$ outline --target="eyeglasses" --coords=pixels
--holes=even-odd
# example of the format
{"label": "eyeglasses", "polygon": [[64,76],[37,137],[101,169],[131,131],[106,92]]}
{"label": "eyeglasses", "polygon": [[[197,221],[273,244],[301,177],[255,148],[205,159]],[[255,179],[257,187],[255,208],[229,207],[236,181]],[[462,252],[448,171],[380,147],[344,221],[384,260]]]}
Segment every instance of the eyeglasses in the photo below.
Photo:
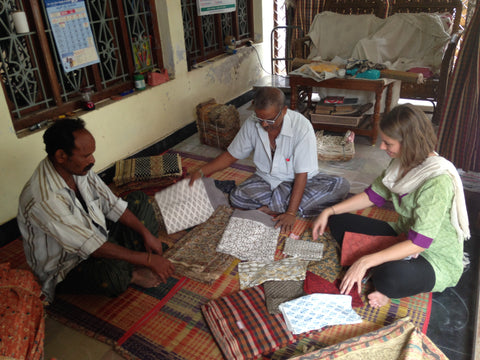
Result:
{"label": "eyeglasses", "polygon": [[277,120],[281,114],[283,110],[283,109],[274,117],[276,118],[269,120],[271,119],[263,119],[259,117],[254,113],[251,115],[253,119],[261,123],[264,122],[265,122],[270,125],[274,124]]}

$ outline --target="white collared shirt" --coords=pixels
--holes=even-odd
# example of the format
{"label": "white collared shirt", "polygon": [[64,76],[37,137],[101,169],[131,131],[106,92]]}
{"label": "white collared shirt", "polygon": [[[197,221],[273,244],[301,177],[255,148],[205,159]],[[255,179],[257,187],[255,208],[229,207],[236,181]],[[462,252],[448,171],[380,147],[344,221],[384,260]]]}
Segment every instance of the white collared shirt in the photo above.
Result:
{"label": "white collared shirt", "polygon": [[106,242],[108,233],[106,225],[106,218],[116,222],[126,210],[127,203],[113,194],[106,184],[93,171],[89,171],[86,176],[74,176],[75,182],[88,208],[87,213],[73,191],[55,169],[47,156],[39,165],[25,186],[20,196],[17,220],[23,239],[24,249],[27,261],[42,285],[42,291],[46,296],[48,302],[53,300],[55,286],[66,277],[67,273]]}
{"label": "white collared shirt", "polygon": [[228,148],[228,152],[234,157],[238,159],[243,159],[248,157],[253,150],[253,160],[256,167],[256,173],[270,184],[272,190],[278,186],[281,182],[294,180],[295,174],[300,173],[308,173],[309,180],[318,173],[318,159],[315,133],[309,120],[299,113],[288,109],[284,117],[280,134],[276,137],[276,149],[272,160],[272,155],[268,135],[259,122],[250,117],[245,122]]}

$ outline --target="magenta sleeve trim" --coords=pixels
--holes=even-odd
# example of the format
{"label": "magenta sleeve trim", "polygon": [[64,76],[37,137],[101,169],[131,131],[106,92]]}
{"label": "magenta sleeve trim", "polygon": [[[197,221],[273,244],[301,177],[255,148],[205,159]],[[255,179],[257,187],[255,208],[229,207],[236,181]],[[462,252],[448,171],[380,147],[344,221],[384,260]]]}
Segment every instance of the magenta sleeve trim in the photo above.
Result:
{"label": "magenta sleeve trim", "polygon": [[422,247],[426,249],[430,246],[433,241],[433,239],[429,237],[423,235],[413,230],[409,230],[408,237],[415,245]]}
{"label": "magenta sleeve trim", "polygon": [[379,207],[383,206],[386,201],[383,197],[379,195],[375,192],[372,190],[371,185],[366,189],[365,188],[365,192],[369,198],[377,207]]}

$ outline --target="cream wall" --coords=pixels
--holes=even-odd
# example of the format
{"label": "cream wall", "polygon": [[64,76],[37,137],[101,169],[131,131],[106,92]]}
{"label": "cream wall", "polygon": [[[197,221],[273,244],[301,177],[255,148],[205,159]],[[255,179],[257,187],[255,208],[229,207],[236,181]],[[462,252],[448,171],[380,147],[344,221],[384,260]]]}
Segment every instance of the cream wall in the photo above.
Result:
{"label": "cream wall", "polygon": [[[160,27],[165,65],[172,79],[168,82],[131,95],[119,101],[96,105],[98,109],[81,115],[97,141],[95,170],[98,172],[110,166],[117,160],[128,156],[166,137],[195,120],[195,108],[197,104],[213,97],[220,103],[225,103],[252,89],[252,85],[261,77],[267,75],[261,69],[257,55],[252,47],[239,48],[237,54],[223,57],[212,62],[199,69],[188,72],[187,70],[180,0],[157,0],[156,4]],[[16,217],[19,193],[39,162],[45,155],[42,139],[43,131],[39,131],[22,138],[18,138],[13,128],[3,92],[0,87],[0,225]],[[269,70],[270,32],[262,23],[262,17],[273,18],[271,0],[254,1],[255,31],[255,47],[259,53],[264,67]]]}

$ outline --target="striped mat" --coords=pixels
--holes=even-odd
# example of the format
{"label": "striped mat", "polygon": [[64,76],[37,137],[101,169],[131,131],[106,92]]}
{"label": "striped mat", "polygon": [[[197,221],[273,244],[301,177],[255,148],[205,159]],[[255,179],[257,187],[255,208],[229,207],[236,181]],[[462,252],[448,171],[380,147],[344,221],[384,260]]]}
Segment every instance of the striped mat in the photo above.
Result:
{"label": "striped mat", "polygon": [[[110,344],[123,356],[128,359],[170,359],[174,360],[191,359],[222,359],[223,357],[201,313],[201,306],[212,300],[231,294],[239,290],[237,271],[238,260],[235,260],[216,282],[210,285],[194,281],[184,277],[169,279],[168,283],[152,290],[131,287],[123,294],[115,299],[91,295],[80,296],[70,295],[57,295],[54,303],[46,309],[48,315],[64,324],[101,341]],[[426,293],[411,297],[392,301],[390,305],[379,309],[372,309],[368,305],[356,309],[364,321],[360,324],[329,327],[321,331],[316,331],[297,337],[294,343],[265,357],[271,359],[284,359],[302,354],[306,348],[310,350],[321,348],[380,328],[408,315],[412,322],[425,333],[428,326],[431,304],[431,293]],[[0,249],[1,262],[11,262],[12,267],[26,267],[21,241],[15,240]],[[234,180],[239,184],[255,171],[252,167],[235,164],[229,168],[212,176],[218,180]],[[180,152],[183,168],[194,170],[210,160],[201,156]],[[395,220],[396,216],[395,211],[370,208],[357,213],[383,220]],[[293,232],[300,238],[308,236],[310,221],[306,219],[297,219]],[[281,233],[276,257],[280,258],[286,235]],[[364,300],[369,289],[363,288],[362,295]]]}

